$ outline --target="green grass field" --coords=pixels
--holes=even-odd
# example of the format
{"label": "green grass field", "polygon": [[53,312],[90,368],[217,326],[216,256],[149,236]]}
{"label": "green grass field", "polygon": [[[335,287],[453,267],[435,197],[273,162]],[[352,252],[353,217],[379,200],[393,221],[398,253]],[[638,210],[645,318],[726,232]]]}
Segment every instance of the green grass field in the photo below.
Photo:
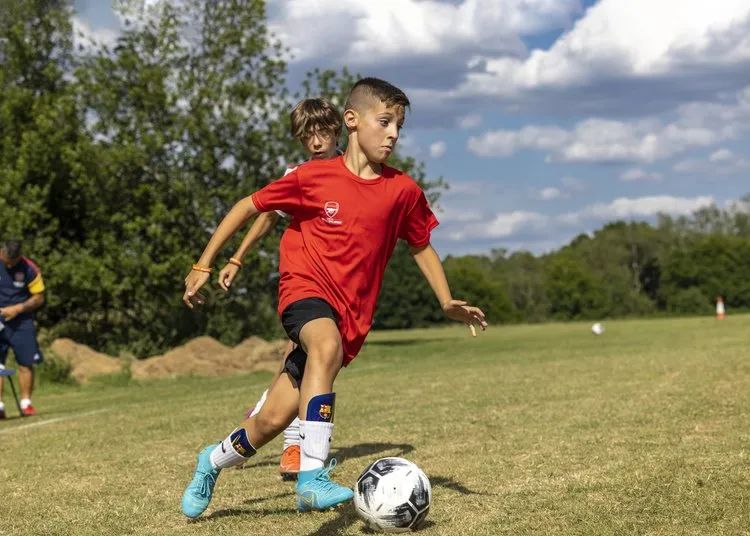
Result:
{"label": "green grass field", "polygon": [[[606,322],[606,334],[595,338],[584,323],[494,327],[474,340],[461,328],[374,333],[359,358],[339,376],[333,455],[339,459],[336,480],[352,485],[366,464],[379,457],[398,454],[417,462],[431,478],[434,504],[420,535],[582,534],[719,535],[750,534],[750,316],[733,316],[720,323],[711,318]],[[203,444],[225,437],[266,385],[269,373],[222,378],[195,378],[149,383],[100,382],[86,387],[41,387],[34,399],[41,416],[0,422],[0,535],[77,535],[168,534],[328,535],[360,533],[364,530],[351,505],[332,512],[299,515],[295,512],[292,485],[278,480],[276,463],[281,439],[266,446],[246,468],[223,471],[212,504],[201,520],[191,523],[179,513],[179,500],[194,466],[194,455]],[[15,415],[8,392],[5,399],[10,415]]]}

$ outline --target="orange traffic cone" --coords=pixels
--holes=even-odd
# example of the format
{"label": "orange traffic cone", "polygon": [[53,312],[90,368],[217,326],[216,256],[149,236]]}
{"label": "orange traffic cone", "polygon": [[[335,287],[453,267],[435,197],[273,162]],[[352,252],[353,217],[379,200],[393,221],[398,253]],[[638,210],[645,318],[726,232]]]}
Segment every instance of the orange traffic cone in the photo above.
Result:
{"label": "orange traffic cone", "polygon": [[716,301],[716,320],[723,320],[726,316],[726,311],[723,299],[721,296],[717,296]]}

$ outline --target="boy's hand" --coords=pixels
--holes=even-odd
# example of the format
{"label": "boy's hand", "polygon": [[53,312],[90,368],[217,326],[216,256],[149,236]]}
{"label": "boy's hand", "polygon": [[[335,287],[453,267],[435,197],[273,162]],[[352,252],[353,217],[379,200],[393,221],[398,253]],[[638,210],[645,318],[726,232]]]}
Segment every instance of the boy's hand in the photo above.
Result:
{"label": "boy's hand", "polygon": [[479,326],[484,331],[488,325],[486,321],[483,311],[477,307],[469,306],[465,301],[455,300],[450,300],[441,307],[448,318],[462,322],[470,328],[473,336],[477,336],[475,326]]}
{"label": "boy's hand", "polygon": [[189,308],[193,309],[195,305],[204,305],[206,297],[198,291],[210,278],[210,274],[206,272],[191,270],[185,279],[185,284],[186,290],[183,296],[183,301]]}
{"label": "boy's hand", "polygon": [[231,284],[235,278],[241,267],[236,266],[235,264],[227,263],[222,269],[219,273],[219,285],[224,291],[228,291]]}

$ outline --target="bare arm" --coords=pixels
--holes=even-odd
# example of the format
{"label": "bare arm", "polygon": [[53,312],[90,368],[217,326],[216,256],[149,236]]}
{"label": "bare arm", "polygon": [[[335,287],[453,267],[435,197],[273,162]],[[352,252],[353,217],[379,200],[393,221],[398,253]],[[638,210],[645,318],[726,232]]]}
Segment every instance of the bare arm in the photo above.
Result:
{"label": "bare arm", "polygon": [[[219,251],[234,233],[245,224],[248,219],[258,213],[250,195],[237,202],[222,220],[206,246],[197,264],[203,267],[210,267]],[[183,296],[183,301],[188,307],[193,308],[192,297],[196,295],[196,303],[201,304],[203,300],[197,292],[209,279],[209,273],[192,269],[185,280],[186,290]]]}
{"label": "bare arm", "polygon": [[255,246],[261,239],[265,237],[276,224],[280,216],[275,212],[266,212],[259,215],[245,236],[241,244],[233,256],[235,259],[242,260],[248,250]]}
{"label": "bare arm", "polygon": [[34,311],[43,305],[45,301],[43,293],[37,293],[39,294],[34,294],[29,298],[23,302],[18,304],[0,308],[0,316],[6,320],[10,320],[20,314],[27,313]]}
{"label": "bare arm", "polygon": [[266,212],[259,215],[245,236],[241,244],[232,257],[235,261],[240,261],[239,263],[230,261],[223,267],[219,273],[218,284],[224,291],[228,291],[232,283],[238,274],[241,266],[241,261],[249,249],[257,244],[274,227],[277,222],[279,217],[276,212]]}
{"label": "bare arm", "polygon": [[440,304],[441,308],[453,299],[449,287],[441,261],[437,253],[432,246],[429,244],[422,248],[414,248],[410,247],[410,251],[417,265],[432,289]]}
{"label": "bare arm", "polygon": [[453,299],[450,290],[440,258],[432,246],[429,244],[421,248],[410,248],[410,252],[423,275],[430,285],[447,317],[457,321],[463,322],[470,327],[472,335],[476,335],[475,326],[479,326],[483,331],[487,325],[484,313],[477,307],[472,306],[463,301]]}

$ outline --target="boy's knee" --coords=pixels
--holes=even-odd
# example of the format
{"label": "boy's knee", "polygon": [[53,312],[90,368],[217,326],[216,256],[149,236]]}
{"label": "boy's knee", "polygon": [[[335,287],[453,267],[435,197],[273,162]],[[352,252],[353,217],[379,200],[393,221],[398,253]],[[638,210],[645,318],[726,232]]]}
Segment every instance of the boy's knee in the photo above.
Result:
{"label": "boy's knee", "polygon": [[256,417],[256,425],[264,434],[268,434],[280,431],[287,427],[293,418],[293,415],[291,419],[279,412],[270,410],[264,411],[267,408],[263,407]]}
{"label": "boy's knee", "polygon": [[340,367],[343,360],[343,350],[341,341],[335,338],[327,338],[319,340],[308,352],[308,363],[312,360],[316,363],[324,366],[328,368]]}

